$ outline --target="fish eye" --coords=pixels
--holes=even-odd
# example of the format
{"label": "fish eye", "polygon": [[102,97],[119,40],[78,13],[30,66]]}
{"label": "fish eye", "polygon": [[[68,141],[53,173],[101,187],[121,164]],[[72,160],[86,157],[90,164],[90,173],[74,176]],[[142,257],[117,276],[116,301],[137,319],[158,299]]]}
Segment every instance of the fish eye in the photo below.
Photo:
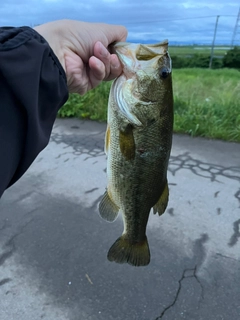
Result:
{"label": "fish eye", "polygon": [[166,79],[167,78],[169,74],[169,70],[165,67],[161,68],[159,72],[160,76],[162,79]]}

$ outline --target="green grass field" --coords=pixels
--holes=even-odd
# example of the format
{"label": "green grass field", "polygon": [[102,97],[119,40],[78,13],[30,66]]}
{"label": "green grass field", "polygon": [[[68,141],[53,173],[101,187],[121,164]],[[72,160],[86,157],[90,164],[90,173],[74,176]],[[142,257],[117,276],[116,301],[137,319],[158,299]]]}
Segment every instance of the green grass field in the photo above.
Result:
{"label": "green grass field", "polygon": [[[170,55],[181,56],[190,56],[196,54],[200,54],[208,56],[210,56],[211,52],[211,46],[205,46],[194,45],[190,46],[171,46],[169,47],[169,51]],[[220,56],[218,57],[223,57],[231,47],[229,46],[215,46],[214,49],[214,55],[215,57]]]}
{"label": "green grass field", "polygon": [[[173,69],[174,110],[175,109],[174,132],[191,134],[193,136],[199,136],[240,142],[240,75],[239,71],[232,69],[219,69],[215,70],[205,69],[191,69]],[[110,86],[110,83],[102,83],[99,87],[89,92],[83,97],[74,94],[70,95],[68,102],[63,106],[59,113],[60,117],[72,117],[87,118],[100,121],[106,121],[107,117],[107,104]]]}
{"label": "green grass field", "polygon": [[175,132],[187,133],[196,136],[202,136],[240,142],[240,74],[238,70],[224,69],[213,70],[207,69],[179,69],[173,71],[174,105],[175,115],[174,128]]}

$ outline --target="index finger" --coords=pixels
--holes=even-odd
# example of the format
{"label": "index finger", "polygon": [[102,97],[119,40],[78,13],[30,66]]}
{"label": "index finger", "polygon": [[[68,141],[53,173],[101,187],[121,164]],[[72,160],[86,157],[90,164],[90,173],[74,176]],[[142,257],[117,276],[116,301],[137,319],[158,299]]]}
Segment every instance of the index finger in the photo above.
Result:
{"label": "index finger", "polygon": [[104,33],[107,39],[108,43],[103,45],[106,45],[107,47],[111,44],[115,42],[125,42],[127,37],[128,32],[126,28],[125,27],[120,25],[116,25],[102,24],[103,29],[102,30]]}

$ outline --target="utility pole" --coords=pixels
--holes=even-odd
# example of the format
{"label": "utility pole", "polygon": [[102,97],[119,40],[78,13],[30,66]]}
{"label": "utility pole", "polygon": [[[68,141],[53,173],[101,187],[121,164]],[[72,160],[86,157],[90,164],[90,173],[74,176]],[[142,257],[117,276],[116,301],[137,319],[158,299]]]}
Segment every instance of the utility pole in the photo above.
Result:
{"label": "utility pole", "polygon": [[217,15],[216,20],[214,34],[212,45],[210,59],[209,66],[210,70],[212,68],[212,64],[214,49],[216,34],[217,32],[218,22],[220,15]]}
{"label": "utility pole", "polygon": [[234,42],[235,42],[237,37],[240,33],[240,7],[239,10],[236,22],[234,29],[233,35],[231,43],[231,48],[235,47],[234,46]]}

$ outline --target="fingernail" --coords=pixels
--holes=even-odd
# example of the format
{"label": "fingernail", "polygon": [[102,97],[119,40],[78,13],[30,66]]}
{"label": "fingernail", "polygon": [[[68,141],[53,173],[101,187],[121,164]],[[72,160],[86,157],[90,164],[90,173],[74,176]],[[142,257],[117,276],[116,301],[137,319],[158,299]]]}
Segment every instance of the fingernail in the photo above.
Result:
{"label": "fingernail", "polygon": [[100,43],[99,46],[101,56],[104,58],[108,57],[109,53],[107,49],[106,49],[102,43]]}
{"label": "fingernail", "polygon": [[117,69],[121,67],[120,61],[118,60],[117,56],[113,55],[112,54],[111,66],[112,68]]}

